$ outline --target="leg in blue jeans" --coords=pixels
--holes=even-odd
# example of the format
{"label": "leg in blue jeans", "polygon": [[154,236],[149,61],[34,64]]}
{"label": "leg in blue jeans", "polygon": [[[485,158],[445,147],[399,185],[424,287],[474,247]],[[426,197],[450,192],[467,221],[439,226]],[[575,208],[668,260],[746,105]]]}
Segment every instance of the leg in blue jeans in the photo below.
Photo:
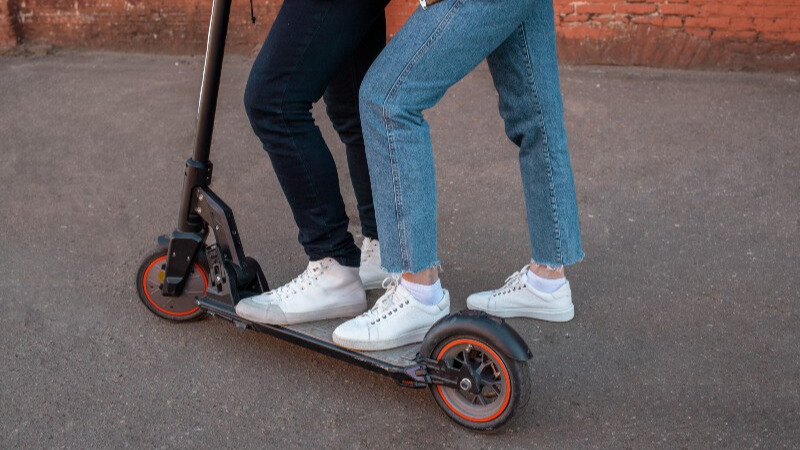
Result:
{"label": "leg in blue jeans", "polygon": [[368,68],[385,44],[384,2],[373,0],[292,0],[284,3],[252,68],[245,94],[245,107],[252,126],[268,154],[299,229],[299,240],[312,262],[329,256],[345,266],[359,266],[359,252],[347,227],[349,222],[340,192],[336,167],[332,156],[311,114],[312,104],[324,96],[328,113],[346,148],[351,177],[357,200],[363,235],[377,239],[373,205],[358,108],[358,89]]}
{"label": "leg in blue jeans", "polygon": [[[334,343],[358,350],[377,350],[421,341],[432,325],[450,312],[450,296],[438,280],[437,227],[436,185],[430,132],[421,112],[437,103],[448,89],[487,57],[501,99],[500,108],[509,138],[518,145],[532,244],[532,259],[550,272],[581,259],[576,201],[564,129],[555,49],[553,8],[548,0],[445,0],[422,10],[418,9],[375,62],[363,82],[361,92],[361,114],[377,217],[383,267],[392,272],[404,272],[400,281],[390,284],[371,310],[342,324],[333,332]],[[497,290],[474,294],[467,298],[467,307],[503,317],[526,317],[557,322],[572,320],[574,313],[569,284],[557,276],[546,292],[538,287],[540,280],[528,281],[531,264],[524,267]]]}
{"label": "leg in blue jeans", "polygon": [[532,249],[532,260],[553,268],[575,263],[582,258],[576,199],[566,139],[556,57],[553,9],[550,1],[530,0],[446,0],[424,9],[418,9],[375,62],[364,80],[361,91],[361,114],[378,223],[383,265],[388,271],[416,273],[439,264],[437,249],[436,187],[430,133],[421,112],[436,104],[449,88],[487,57],[500,100],[500,109],[509,138],[520,147],[519,155]]}

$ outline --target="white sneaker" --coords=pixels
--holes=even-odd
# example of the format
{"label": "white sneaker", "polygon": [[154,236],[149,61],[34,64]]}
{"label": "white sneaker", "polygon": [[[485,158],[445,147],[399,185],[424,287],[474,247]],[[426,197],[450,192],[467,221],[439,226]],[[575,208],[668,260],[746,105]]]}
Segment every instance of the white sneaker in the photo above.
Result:
{"label": "white sneaker", "polygon": [[236,306],[236,312],[240,317],[256,322],[277,325],[287,325],[329,319],[355,316],[365,311],[367,306],[365,293],[359,277],[357,268],[343,266],[330,257],[317,261],[311,261],[305,271],[288,283],[274,290],[241,300]]}
{"label": "white sneaker", "polygon": [[444,289],[444,296],[437,305],[426,305],[414,299],[410,293],[395,280],[391,280],[385,294],[377,300],[376,305],[367,312],[344,323],[333,331],[333,340],[337,345],[354,350],[369,351],[383,350],[420,342],[433,324],[449,313],[450,299],[448,291]]}
{"label": "white sneaker", "polygon": [[568,322],[574,317],[574,308],[571,297],[571,290],[568,282],[552,294],[540,292],[527,283],[527,272],[530,267],[526,265],[524,268],[508,277],[504,286],[496,290],[481,292],[470,295],[467,299],[467,305],[469,309],[484,311],[492,315],[505,318],[514,317],[525,317],[553,322]]}
{"label": "white sneaker", "polygon": [[381,268],[381,260],[379,240],[365,237],[362,243],[361,250],[361,257],[359,273],[365,290],[380,289],[384,280],[392,275]]}

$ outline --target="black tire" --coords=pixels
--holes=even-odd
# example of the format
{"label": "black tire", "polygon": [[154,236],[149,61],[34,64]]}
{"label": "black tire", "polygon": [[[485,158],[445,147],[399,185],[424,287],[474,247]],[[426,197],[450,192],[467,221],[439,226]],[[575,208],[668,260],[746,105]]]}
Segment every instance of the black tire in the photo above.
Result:
{"label": "black tire", "polygon": [[466,363],[479,372],[486,384],[480,388],[480,394],[434,384],[429,387],[438,405],[455,422],[470,429],[483,432],[494,431],[509,424],[513,418],[516,410],[524,408],[527,404],[530,393],[530,375],[527,363],[510,358],[486,341],[469,336],[454,336],[446,339],[438,345],[430,357],[438,361],[442,358],[446,359],[448,365],[457,368]]}
{"label": "black tire", "polygon": [[174,297],[166,297],[161,294],[161,283],[163,279],[167,250],[160,248],[151,252],[144,258],[137,271],[136,284],[140,300],[152,313],[164,319],[176,322],[192,321],[204,316],[205,312],[197,306],[197,300],[204,295],[208,285],[208,271],[202,260],[194,265],[181,295]]}

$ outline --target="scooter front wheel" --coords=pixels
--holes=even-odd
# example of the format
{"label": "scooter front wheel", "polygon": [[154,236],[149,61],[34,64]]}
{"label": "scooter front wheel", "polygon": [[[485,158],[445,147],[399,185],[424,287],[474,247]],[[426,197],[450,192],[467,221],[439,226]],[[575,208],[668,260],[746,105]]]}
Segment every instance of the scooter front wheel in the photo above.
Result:
{"label": "scooter front wheel", "polygon": [[447,365],[447,367],[464,375],[457,388],[437,384],[429,386],[437,403],[450,418],[461,425],[474,430],[489,431],[506,424],[514,415],[516,408],[526,405],[529,392],[529,374],[526,361],[518,361],[508,357],[485,341],[469,336],[457,336],[446,339],[438,345],[431,358]]}
{"label": "scooter front wheel", "polygon": [[200,317],[205,313],[197,306],[197,300],[205,295],[208,284],[207,270],[197,263],[193,264],[182,293],[178,296],[164,296],[162,290],[165,274],[167,255],[167,249],[159,249],[152,252],[145,257],[140,265],[136,278],[137,291],[142,302],[151,312],[160,317],[168,320],[181,322],[193,320]]}

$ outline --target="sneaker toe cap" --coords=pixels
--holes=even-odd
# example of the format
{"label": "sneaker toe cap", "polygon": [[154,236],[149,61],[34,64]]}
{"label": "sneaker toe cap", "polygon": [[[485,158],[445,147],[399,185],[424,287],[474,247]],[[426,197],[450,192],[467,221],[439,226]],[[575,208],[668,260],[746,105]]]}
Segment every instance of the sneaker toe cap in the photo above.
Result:
{"label": "sneaker toe cap", "polygon": [[491,291],[484,291],[486,292],[481,292],[470,295],[467,299],[467,305],[468,309],[485,311],[489,308],[489,303],[492,295]]}
{"label": "sneaker toe cap", "polygon": [[264,323],[280,325],[284,325],[288,323],[285,313],[279,304],[272,304],[264,311]]}
{"label": "sneaker toe cap", "polygon": [[241,317],[258,323],[281,324],[287,323],[286,317],[279,304],[263,304],[256,302],[251,299],[243,299],[236,305],[236,313]]}
{"label": "sneaker toe cap", "polygon": [[346,346],[358,343],[368,342],[370,339],[370,329],[369,324],[363,317],[358,317],[347,321],[338,326],[334,331],[332,337],[334,342],[339,345]]}
{"label": "sneaker toe cap", "polygon": [[241,317],[252,320],[258,316],[264,308],[264,305],[255,302],[253,298],[246,298],[239,301],[235,308],[237,316],[238,315]]}

